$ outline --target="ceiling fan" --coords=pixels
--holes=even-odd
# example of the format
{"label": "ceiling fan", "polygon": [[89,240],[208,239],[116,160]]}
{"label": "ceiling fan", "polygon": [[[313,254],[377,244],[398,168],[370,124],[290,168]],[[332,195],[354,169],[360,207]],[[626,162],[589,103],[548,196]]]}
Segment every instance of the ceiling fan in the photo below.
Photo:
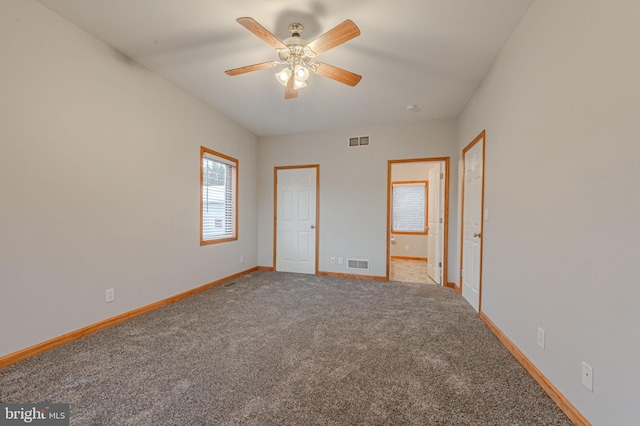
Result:
{"label": "ceiling fan", "polygon": [[316,56],[327,51],[356,37],[360,34],[359,28],[350,20],[346,20],[310,42],[300,38],[304,28],[301,23],[292,23],[288,28],[292,36],[281,41],[251,17],[240,17],[236,21],[274,48],[278,52],[279,61],[270,61],[228,70],[224,73],[233,76],[253,71],[285,65],[283,69],[276,74],[276,78],[285,88],[285,99],[290,99],[298,96],[298,90],[306,86],[310,71],[353,87],[361,80],[361,76],[346,70],[324,63],[315,61]]}

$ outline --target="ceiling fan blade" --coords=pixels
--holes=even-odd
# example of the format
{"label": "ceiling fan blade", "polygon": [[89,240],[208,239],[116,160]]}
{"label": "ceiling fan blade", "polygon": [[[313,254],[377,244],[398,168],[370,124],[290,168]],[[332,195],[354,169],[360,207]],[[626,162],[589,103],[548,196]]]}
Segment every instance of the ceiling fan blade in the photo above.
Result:
{"label": "ceiling fan blade", "polygon": [[350,20],[345,20],[345,21],[316,38],[307,45],[314,53],[319,54],[327,51],[360,35],[360,29]]}
{"label": "ceiling fan blade", "polygon": [[359,82],[361,80],[362,76],[340,68],[324,63],[316,62],[310,65],[310,69],[317,74],[351,86],[356,86]]}
{"label": "ceiling fan blade", "polygon": [[298,95],[298,91],[294,89],[294,85],[295,81],[293,75],[289,78],[285,91],[285,99],[289,99],[296,98]]}
{"label": "ceiling fan blade", "polygon": [[228,70],[224,71],[228,75],[233,76],[246,73],[248,72],[260,70],[273,67],[276,63],[269,61],[270,62],[265,62],[257,64],[242,67]]}
{"label": "ceiling fan blade", "polygon": [[275,49],[283,49],[287,47],[279,39],[260,24],[252,18],[248,17],[242,17],[235,20]]}

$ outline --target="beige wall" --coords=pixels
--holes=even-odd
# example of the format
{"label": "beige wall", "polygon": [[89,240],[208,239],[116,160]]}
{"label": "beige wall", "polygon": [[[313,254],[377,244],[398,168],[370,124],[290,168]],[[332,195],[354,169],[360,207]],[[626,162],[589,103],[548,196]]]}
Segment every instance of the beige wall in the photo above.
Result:
{"label": "beige wall", "polygon": [[[29,0],[3,0],[0,4],[0,192],[1,196],[0,221],[0,356],[58,336],[257,265],[257,137],[108,47],[37,3]],[[199,246],[199,147],[203,145],[239,159],[239,241],[204,247]],[[115,288],[115,302],[105,304],[105,289]]]}
{"label": "beige wall", "polygon": [[[491,212],[485,224],[482,293],[482,310],[594,425],[633,425],[640,419],[640,382],[638,325],[640,321],[638,276],[640,197],[640,169],[636,163],[640,157],[640,57],[638,53],[640,1],[539,0],[534,3],[502,51],[490,73],[469,102],[458,122],[458,149],[469,143],[481,130],[486,129],[485,205]],[[594,368],[592,393],[581,385],[581,367],[583,360]],[[546,343],[544,350],[536,345],[537,327],[545,329]]]}
{"label": "beige wall", "polygon": [[[273,168],[277,166],[320,164],[320,195],[319,270],[340,273],[354,273],[343,265],[329,263],[331,256],[370,260],[370,269],[366,275],[386,276],[387,214],[387,174],[388,160],[436,157],[452,157],[452,164],[457,164],[457,148],[455,144],[455,120],[438,120],[434,121],[406,123],[334,130],[312,133],[263,138],[259,142],[259,265],[273,266]],[[348,148],[348,136],[370,135],[371,139],[370,147]],[[455,229],[450,235],[450,270],[455,270],[457,262]],[[452,186],[452,221],[456,212],[455,177],[458,172],[454,172]]]}

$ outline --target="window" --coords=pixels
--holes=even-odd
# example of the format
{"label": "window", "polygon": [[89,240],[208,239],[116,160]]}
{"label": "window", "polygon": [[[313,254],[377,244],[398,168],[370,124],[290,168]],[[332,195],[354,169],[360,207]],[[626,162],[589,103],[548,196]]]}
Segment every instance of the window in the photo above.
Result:
{"label": "window", "polygon": [[410,182],[396,182],[392,183],[392,232],[396,233],[413,234],[427,234],[427,213],[428,181],[412,181]]}
{"label": "window", "polygon": [[213,244],[228,241],[237,240],[237,190],[238,160],[205,148],[201,146],[201,245]]}

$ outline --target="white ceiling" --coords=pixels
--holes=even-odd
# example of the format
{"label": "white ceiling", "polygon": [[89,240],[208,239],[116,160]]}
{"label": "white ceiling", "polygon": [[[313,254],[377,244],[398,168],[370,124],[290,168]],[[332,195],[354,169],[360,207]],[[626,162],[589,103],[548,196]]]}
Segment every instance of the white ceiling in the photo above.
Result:
{"label": "white ceiling", "polygon": [[[37,0],[42,4],[189,93],[205,102],[259,136],[268,136],[372,124],[457,117],[474,90],[483,79],[501,48],[533,0],[167,0]],[[321,55],[319,60],[362,75],[363,79],[355,88],[317,75],[312,75],[296,99],[284,100],[284,88],[275,80],[273,68],[231,77],[223,73],[227,69],[278,59],[275,50],[237,23],[235,18],[251,16],[282,40],[289,36],[287,28],[291,22],[300,22],[306,27],[302,37],[310,41],[346,19],[352,19],[362,31],[360,36]],[[418,110],[408,111],[406,106],[416,104]]]}

